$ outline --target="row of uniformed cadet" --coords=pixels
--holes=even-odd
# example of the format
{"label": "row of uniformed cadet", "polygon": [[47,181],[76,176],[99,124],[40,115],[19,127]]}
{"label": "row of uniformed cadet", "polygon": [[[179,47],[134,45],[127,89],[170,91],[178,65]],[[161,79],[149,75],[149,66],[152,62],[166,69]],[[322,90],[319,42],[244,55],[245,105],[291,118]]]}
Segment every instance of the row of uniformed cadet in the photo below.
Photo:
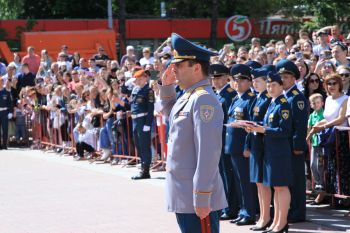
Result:
{"label": "row of uniformed cadet", "polygon": [[[220,172],[222,176],[229,207],[222,211],[222,219],[235,219],[230,222],[240,225],[247,225],[255,223],[255,217],[257,209],[256,197],[259,197],[260,218],[253,230],[265,230],[272,222],[269,215],[270,202],[263,202],[262,199],[271,196],[271,187],[281,184],[288,186],[291,193],[291,204],[288,215],[288,222],[297,222],[305,220],[305,182],[304,159],[306,148],[306,135],[308,111],[308,104],[306,99],[296,86],[295,81],[299,76],[299,70],[293,62],[286,60],[282,60],[274,67],[270,65],[255,69],[252,69],[246,65],[237,64],[232,67],[228,77],[228,70],[221,65],[211,65],[212,83],[223,108],[227,110],[225,119],[230,126],[224,129],[225,139],[224,148],[220,164]],[[279,72],[280,83],[284,96],[273,102],[273,106],[277,103],[289,106],[290,110],[284,109],[279,122],[274,120],[272,112],[267,113],[271,99],[266,89],[268,72]],[[247,132],[236,120],[245,120],[252,121],[266,128],[270,122],[288,125],[290,121],[290,127],[284,127],[284,133],[274,135],[285,137],[287,134],[288,146],[283,146],[272,135],[272,140],[268,143],[266,134],[254,132]],[[278,224],[274,221],[271,231],[287,230],[283,221]],[[230,79],[230,85],[223,83],[217,85],[220,78],[224,80]],[[270,165],[271,161],[275,166],[266,166],[266,159]],[[287,173],[282,175],[278,172],[282,170]],[[258,191],[256,194],[256,188],[253,183],[257,184]],[[268,113],[271,119],[267,118]],[[285,182],[280,183],[281,179]]]}

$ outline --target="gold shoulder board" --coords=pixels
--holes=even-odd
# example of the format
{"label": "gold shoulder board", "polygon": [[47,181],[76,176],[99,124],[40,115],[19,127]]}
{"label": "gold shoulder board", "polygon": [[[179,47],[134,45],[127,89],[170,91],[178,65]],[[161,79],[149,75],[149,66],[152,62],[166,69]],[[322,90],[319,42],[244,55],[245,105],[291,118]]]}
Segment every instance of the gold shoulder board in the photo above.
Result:
{"label": "gold shoulder board", "polygon": [[195,93],[199,96],[203,95],[204,94],[208,94],[208,93],[203,87],[199,87],[195,89]]}

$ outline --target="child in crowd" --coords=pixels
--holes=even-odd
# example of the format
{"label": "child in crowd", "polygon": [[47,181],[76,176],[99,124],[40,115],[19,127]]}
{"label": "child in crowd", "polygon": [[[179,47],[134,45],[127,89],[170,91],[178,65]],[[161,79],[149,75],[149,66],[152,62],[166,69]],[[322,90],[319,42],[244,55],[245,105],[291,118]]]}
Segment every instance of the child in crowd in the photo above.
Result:
{"label": "child in crowd", "polygon": [[94,134],[93,130],[86,129],[80,122],[77,127],[78,133],[79,133],[78,138],[78,140],[76,144],[76,149],[77,153],[75,157],[73,158],[76,160],[81,160],[84,156],[84,152],[86,151],[91,154],[91,153],[95,152],[94,144],[95,146],[94,138]]}
{"label": "child in crowd", "polygon": [[26,113],[23,105],[20,100],[16,103],[16,106],[14,110],[14,115],[16,130],[16,140],[18,145],[21,145],[26,136],[26,127],[25,115]]}
{"label": "child in crowd", "polygon": [[324,118],[323,114],[324,110],[323,105],[324,107],[323,97],[321,94],[317,93],[310,96],[309,99],[311,107],[314,111],[310,114],[308,122],[308,126],[309,132],[306,140],[311,140],[312,149],[311,150],[311,160],[310,165],[315,184],[315,190],[320,191],[324,190],[323,157],[324,156],[323,149],[320,145],[320,142],[318,134],[315,134],[312,129],[313,126]]}

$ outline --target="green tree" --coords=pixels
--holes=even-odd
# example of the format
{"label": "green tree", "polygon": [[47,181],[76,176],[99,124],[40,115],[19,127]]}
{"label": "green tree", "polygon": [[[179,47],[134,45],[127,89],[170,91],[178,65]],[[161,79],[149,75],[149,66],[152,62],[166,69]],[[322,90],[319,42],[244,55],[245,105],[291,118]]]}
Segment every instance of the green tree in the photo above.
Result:
{"label": "green tree", "polygon": [[8,19],[14,19],[18,18],[18,14],[19,16],[22,12],[23,8],[23,0],[0,0],[0,18],[1,20]]}
{"label": "green tree", "polygon": [[[329,25],[345,23],[349,23],[349,17],[348,17],[350,9],[350,2],[342,0],[323,0],[319,1],[307,0],[292,0],[294,1],[286,0],[281,0],[281,12],[288,16],[296,16],[300,18],[303,16],[314,16],[311,26],[319,28]],[[306,26],[310,25],[310,23],[306,23]]]}

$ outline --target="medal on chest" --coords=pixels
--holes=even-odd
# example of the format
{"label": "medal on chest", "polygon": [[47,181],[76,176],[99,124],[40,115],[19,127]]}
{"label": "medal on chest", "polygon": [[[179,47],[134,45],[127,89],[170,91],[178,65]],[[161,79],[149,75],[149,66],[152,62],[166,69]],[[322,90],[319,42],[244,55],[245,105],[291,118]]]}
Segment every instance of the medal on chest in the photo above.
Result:
{"label": "medal on chest", "polygon": [[234,115],[236,120],[243,120],[244,118],[244,113],[242,108],[240,107],[236,107],[234,111]]}

